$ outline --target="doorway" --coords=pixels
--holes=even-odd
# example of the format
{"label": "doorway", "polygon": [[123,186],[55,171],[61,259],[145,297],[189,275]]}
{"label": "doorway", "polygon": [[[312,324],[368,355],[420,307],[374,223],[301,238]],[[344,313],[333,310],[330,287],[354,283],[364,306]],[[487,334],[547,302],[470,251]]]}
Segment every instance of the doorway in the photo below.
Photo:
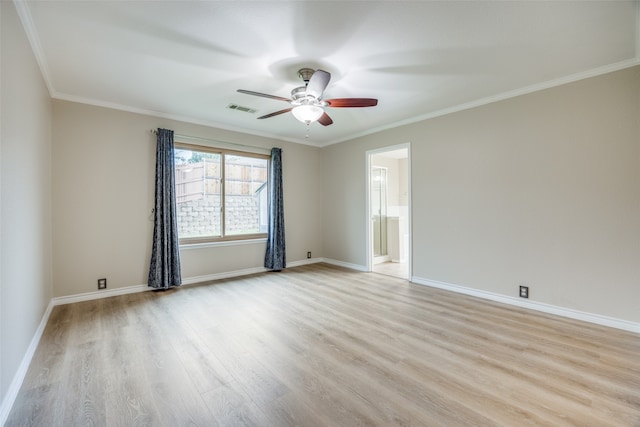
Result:
{"label": "doorway", "polygon": [[367,152],[367,240],[368,270],[378,273],[405,279],[410,279],[411,275],[410,212],[410,166],[409,143]]}

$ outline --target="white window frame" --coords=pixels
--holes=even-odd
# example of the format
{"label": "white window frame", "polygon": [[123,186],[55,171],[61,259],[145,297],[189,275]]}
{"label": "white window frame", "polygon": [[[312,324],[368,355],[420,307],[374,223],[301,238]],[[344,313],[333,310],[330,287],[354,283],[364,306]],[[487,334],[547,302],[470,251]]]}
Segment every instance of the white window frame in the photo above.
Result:
{"label": "white window frame", "polygon": [[253,241],[267,238],[267,233],[235,234],[231,235],[227,235],[225,230],[226,222],[225,186],[226,182],[225,171],[226,167],[225,162],[225,155],[234,155],[263,159],[267,160],[267,186],[270,185],[269,165],[271,156],[262,154],[214,147],[180,142],[174,142],[174,148],[178,150],[183,149],[204,153],[219,154],[221,159],[220,195],[221,203],[220,222],[221,232],[221,236],[183,237],[179,237],[179,245],[198,245],[212,243],[216,243],[240,241]]}

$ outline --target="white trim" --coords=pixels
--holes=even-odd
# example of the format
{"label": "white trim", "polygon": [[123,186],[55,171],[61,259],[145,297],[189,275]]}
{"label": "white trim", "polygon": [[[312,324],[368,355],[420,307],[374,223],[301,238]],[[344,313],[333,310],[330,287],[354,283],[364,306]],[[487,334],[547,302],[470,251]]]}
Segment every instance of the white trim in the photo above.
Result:
{"label": "white trim", "polygon": [[[11,393],[12,387],[10,386],[6,394],[3,397],[0,390],[0,426],[3,426],[7,418],[15,397],[11,398],[10,403],[8,397]],[[0,160],[0,236],[4,236],[2,224],[2,214],[3,210],[2,205],[3,194],[2,187],[2,163]],[[2,272],[2,249],[0,244],[0,322],[2,322],[2,298],[3,289]],[[2,103],[0,99],[0,153],[3,153],[2,146],[2,122]],[[2,352],[3,341],[0,336],[0,382],[1,380],[3,367],[2,360]],[[0,52],[0,94],[3,94],[2,85],[2,68],[3,56]],[[0,38],[1,38],[3,33],[2,28],[2,21],[1,16],[3,7],[0,3]],[[0,41],[0,51],[2,50],[1,43],[1,39]],[[2,329],[0,323],[0,331]]]}
{"label": "white trim", "polygon": [[[271,151],[271,147],[262,147],[247,145],[245,144],[222,141],[214,139],[188,135],[174,134],[174,141],[178,143],[182,142],[188,144],[191,142],[195,142],[199,145],[203,145],[210,148],[226,150],[239,151],[266,156],[270,155]],[[152,132],[156,132],[154,129]]]}
{"label": "white trim", "polygon": [[0,426],[4,425],[16,399],[41,338],[47,324],[54,305],[53,300],[51,300],[48,305],[30,343],[9,387],[2,401],[0,408]]}
{"label": "white trim", "polygon": [[374,256],[373,259],[373,266],[387,262],[390,262],[391,260],[391,259],[389,255],[385,255],[383,256]]}
{"label": "white trim", "polygon": [[137,285],[117,288],[91,292],[59,297],[55,297],[51,300],[55,306],[93,300],[134,293],[143,292],[151,289],[145,284],[141,285]]}
{"label": "white trim", "polygon": [[372,167],[371,160],[372,156],[376,150],[365,151],[365,160],[366,164],[365,175],[365,216],[364,220],[365,228],[365,243],[366,265],[366,271],[371,272],[374,265],[374,256],[372,248],[373,246],[373,224],[371,208],[371,193]]}
{"label": "white trim", "polygon": [[[372,128],[324,143],[314,143],[310,141],[296,138],[283,137],[279,135],[231,126],[217,122],[150,110],[57,92],[50,87],[51,97],[56,99],[107,108],[149,116],[205,126],[273,139],[321,148],[406,125],[453,113],[489,104],[546,89],[632,67],[640,64],[640,57],[634,58],[548,81],[539,83],[499,94],[457,105],[385,125]],[[49,78],[45,75],[45,80],[49,88]],[[21,3],[25,0],[13,0],[17,3]]]}
{"label": "white trim", "polygon": [[628,331],[636,333],[640,333],[640,323],[610,317],[552,305],[523,299],[471,288],[413,276],[411,280],[414,283],[477,297],[510,305],[538,311],[578,320]]}
{"label": "white trim", "polygon": [[636,48],[636,58],[626,60],[555,79],[539,83],[464,103],[410,118],[381,126],[373,127],[361,132],[353,134],[347,137],[334,140],[320,145],[322,148],[350,140],[407,125],[465,110],[486,105],[535,92],[594,77],[632,67],[640,64],[640,54],[638,54],[638,48]]}
{"label": "white trim", "polygon": [[322,147],[322,145],[305,140],[295,138],[283,137],[280,135],[252,130],[249,131],[245,128],[227,125],[222,123],[204,119],[199,119],[191,117],[145,109],[121,104],[56,92],[51,97],[55,99],[89,105],[117,110],[159,118],[178,121],[186,123],[200,125],[214,128],[224,130],[262,137],[279,141],[285,141],[315,147]]}
{"label": "white trim", "polygon": [[323,258],[312,258],[308,259],[305,259],[297,261],[289,262],[287,264],[287,268],[291,268],[306,265],[323,262]]}
{"label": "white trim", "polygon": [[406,142],[407,152],[407,217],[407,253],[405,254],[407,266],[407,277],[411,277],[413,273],[413,238],[412,211],[413,207],[412,188],[412,151],[411,142]]}
{"label": "white trim", "polygon": [[[412,276],[411,282],[418,284],[469,295],[503,303],[602,325],[633,332],[640,333],[640,323],[633,322],[541,303],[521,300],[516,298],[480,290]],[[16,399],[50,316],[54,306],[115,296],[151,290],[147,285],[138,285],[105,291],[80,294],[69,296],[52,298],[46,309],[41,321],[0,406],[0,426],[4,425]],[[192,277],[182,281],[186,285],[234,277],[268,271],[263,268],[251,268],[237,271]],[[322,262],[355,270],[366,272],[366,266],[359,265],[326,258],[315,258],[313,259],[296,261],[289,263],[289,267],[294,267]]]}
{"label": "white trim", "polygon": [[270,271],[262,267],[255,267],[246,269],[227,272],[215,273],[206,275],[190,277],[190,278],[183,279],[182,284],[184,285],[188,285],[201,283],[218,280],[242,276]]}
{"label": "white trim", "polygon": [[[37,348],[54,306],[99,299],[128,294],[148,291],[152,289],[145,285],[135,285],[126,287],[53,298],[50,301],[31,342],[0,406],[0,426],[3,426],[6,421],[21,387],[31,362]],[[188,278],[183,280],[183,285],[187,285],[269,271],[267,269],[260,267],[213,274]],[[300,260],[288,263],[288,267],[294,267],[316,263],[323,262],[322,258]]]}
{"label": "white trim", "polygon": [[322,262],[330,264],[355,270],[363,272],[367,272],[371,271],[367,269],[367,266],[358,265],[358,264],[349,263],[332,259],[325,258],[321,258]]}
{"label": "white trim", "polygon": [[214,242],[199,243],[183,244],[179,246],[179,251],[188,250],[206,248],[213,247],[236,246],[242,245],[261,244],[265,244],[267,240],[266,238],[256,238],[258,239],[242,240],[230,240]]}
{"label": "white trim", "polygon": [[394,151],[406,149],[407,153],[407,217],[408,239],[407,245],[408,253],[406,253],[408,277],[412,276],[412,258],[413,254],[412,245],[412,177],[411,166],[412,164],[411,141],[403,143],[365,151],[366,163],[366,178],[365,176],[366,192],[365,197],[366,201],[365,212],[366,216],[365,220],[366,228],[365,232],[366,258],[366,272],[372,272],[375,263],[372,249],[372,243],[373,227],[371,219],[372,217],[370,196],[371,188],[371,172],[372,168],[371,159],[373,155],[384,153],[390,151]]}
{"label": "white trim", "polygon": [[324,143],[314,143],[306,139],[290,138],[284,138],[279,135],[256,131],[247,131],[246,129],[222,124],[217,122],[171,114],[88,98],[57,92],[54,87],[50,75],[49,70],[29,8],[25,0],[13,0],[51,97],[57,99],[108,108],[155,117],[169,119],[252,135],[321,148],[401,126],[480,106],[584,79],[631,67],[640,64],[640,1],[636,0],[636,41],[635,58],[611,64],[552,80],[543,82],[462,104],[443,109],[423,115],[377,127],[372,128]]}
{"label": "white trim", "polygon": [[[212,281],[237,277],[271,271],[263,267],[255,267],[241,270],[237,270],[228,272],[216,273],[200,276],[196,276],[184,279],[182,285],[188,285],[202,283]],[[287,264],[287,268],[291,268],[299,266],[321,262],[321,258],[317,258],[313,259],[306,259],[298,261],[288,262]]]}
{"label": "white trim", "polygon": [[[117,296],[154,290],[145,284],[130,286],[78,294],[53,298],[51,303],[55,306],[106,298]],[[262,267],[255,267],[246,269],[189,277],[183,279],[182,284],[183,286],[230,278],[270,271]],[[308,259],[287,263],[287,268],[316,263],[323,262],[323,258],[316,258],[314,259]]]}
{"label": "white trim", "polygon": [[41,45],[40,40],[27,3],[25,0],[13,0],[15,7],[28,39],[46,85],[50,96],[54,98],[56,94],[50,75],[48,65]]}
{"label": "white trim", "polygon": [[640,0],[636,0],[636,42],[635,40],[636,45],[636,49],[635,51],[636,55],[636,59],[640,64]]}

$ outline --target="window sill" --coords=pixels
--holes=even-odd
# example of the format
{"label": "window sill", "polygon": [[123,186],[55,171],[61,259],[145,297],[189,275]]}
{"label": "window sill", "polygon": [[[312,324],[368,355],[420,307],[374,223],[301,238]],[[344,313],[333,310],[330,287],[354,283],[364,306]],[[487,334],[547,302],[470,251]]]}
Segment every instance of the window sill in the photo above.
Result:
{"label": "window sill", "polygon": [[179,245],[179,250],[186,250],[216,247],[244,245],[259,244],[266,243],[267,238],[256,238],[258,239],[238,240],[230,240],[215,242],[194,243],[184,244]]}

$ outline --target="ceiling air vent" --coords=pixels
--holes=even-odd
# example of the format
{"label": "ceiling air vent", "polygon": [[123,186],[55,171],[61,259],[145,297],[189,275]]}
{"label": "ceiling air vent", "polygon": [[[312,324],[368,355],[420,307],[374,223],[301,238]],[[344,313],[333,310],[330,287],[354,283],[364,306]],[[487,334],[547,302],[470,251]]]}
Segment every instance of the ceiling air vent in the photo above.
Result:
{"label": "ceiling air vent", "polygon": [[242,106],[235,104],[230,104],[226,107],[229,109],[240,111],[253,114],[254,113],[258,110],[243,106]]}

